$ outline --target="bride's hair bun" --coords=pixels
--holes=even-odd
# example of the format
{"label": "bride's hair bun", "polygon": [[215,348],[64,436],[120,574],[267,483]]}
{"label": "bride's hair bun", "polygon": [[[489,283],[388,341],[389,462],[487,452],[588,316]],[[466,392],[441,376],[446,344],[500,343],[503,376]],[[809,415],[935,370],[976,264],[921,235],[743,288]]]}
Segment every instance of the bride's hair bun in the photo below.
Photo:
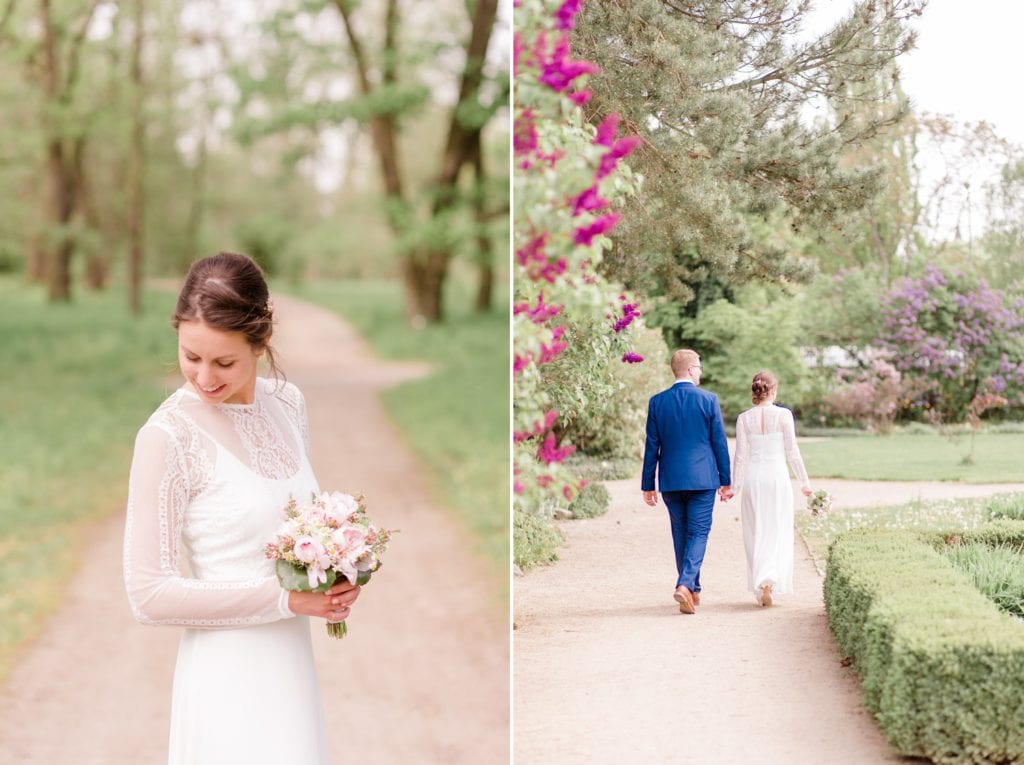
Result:
{"label": "bride's hair bun", "polygon": [[777,379],[769,372],[763,371],[756,374],[753,379],[751,387],[752,397],[752,402],[756,405],[766,400],[777,387]]}

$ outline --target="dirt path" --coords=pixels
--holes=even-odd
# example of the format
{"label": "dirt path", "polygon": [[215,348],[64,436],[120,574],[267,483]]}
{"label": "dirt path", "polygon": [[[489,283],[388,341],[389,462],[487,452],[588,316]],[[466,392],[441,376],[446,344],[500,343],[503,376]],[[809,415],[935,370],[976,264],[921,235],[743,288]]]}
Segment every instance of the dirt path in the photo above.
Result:
{"label": "dirt path", "polygon": [[[418,465],[384,415],[376,397],[378,390],[426,372],[422,366],[374,360],[358,336],[329,312],[282,296],[275,298],[280,326],[275,344],[289,378],[304,390],[309,408],[315,469],[322,487],[362,491],[368,496],[370,514],[384,526],[399,528],[380,576],[364,591],[344,642],[328,641],[321,625],[314,625],[314,646],[324,695],[333,762],[411,763],[499,763],[508,761],[508,616],[488,567],[471,553],[472,543],[449,515],[429,503]],[[119,514],[91,530],[82,569],[67,591],[65,604],[0,689],[0,762],[91,765],[142,765],[165,762],[171,681],[180,629],[144,627],[132,620],[120,579],[123,514]]]}
{"label": "dirt path", "polygon": [[[861,702],[861,690],[852,671],[842,667],[826,622],[821,591],[822,581],[802,544],[797,541],[793,595],[780,597],[772,608],[760,609],[747,589],[738,501],[717,505],[702,576],[703,602],[694,616],[681,616],[671,598],[675,576],[667,514],[662,504],[653,510],[642,503],[638,478],[606,483],[612,496],[611,510],[600,518],[561,523],[567,541],[558,563],[515,578],[514,687],[514,749],[516,765],[588,763],[758,763],[762,765],[867,765],[897,761]],[[813,484],[834,494],[835,507],[872,505],[913,499],[979,495],[1024,489],[1024,485],[972,486],[949,484],[874,483],[819,480]]]}

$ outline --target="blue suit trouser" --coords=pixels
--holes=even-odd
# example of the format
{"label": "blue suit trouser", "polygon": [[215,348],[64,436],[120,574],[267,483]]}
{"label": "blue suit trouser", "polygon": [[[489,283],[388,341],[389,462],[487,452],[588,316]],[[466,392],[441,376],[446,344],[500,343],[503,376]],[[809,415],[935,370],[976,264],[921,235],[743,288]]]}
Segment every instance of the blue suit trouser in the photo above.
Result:
{"label": "blue suit trouser", "polygon": [[677,586],[681,585],[694,592],[701,592],[700,571],[706,549],[708,536],[711,528],[716,489],[661,492],[662,496],[668,508],[678,576]]}

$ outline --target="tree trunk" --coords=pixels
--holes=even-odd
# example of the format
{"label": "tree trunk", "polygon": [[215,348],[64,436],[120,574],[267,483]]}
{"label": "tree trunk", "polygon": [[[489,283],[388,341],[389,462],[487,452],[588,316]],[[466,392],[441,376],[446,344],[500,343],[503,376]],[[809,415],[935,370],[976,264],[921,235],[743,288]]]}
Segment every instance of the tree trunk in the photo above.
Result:
{"label": "tree trunk", "polygon": [[447,274],[448,257],[445,253],[434,251],[418,258],[415,252],[403,258],[403,277],[405,290],[407,316],[412,326],[421,326],[425,323],[435,323],[443,320],[443,289]]}
{"label": "tree trunk", "polygon": [[128,222],[130,245],[128,265],[129,277],[129,302],[132,313],[137,316],[141,314],[142,308],[141,289],[142,283],[144,203],[144,141],[143,84],[141,60],[143,40],[144,0],[136,0],[135,7],[134,31],[131,62],[131,75],[133,91],[130,168],[130,189]]}
{"label": "tree trunk", "polygon": [[67,229],[74,207],[74,183],[73,174],[69,172],[64,159],[64,147],[59,137],[50,137],[47,152],[48,158],[47,167],[50,186],[50,205],[49,210],[51,227],[59,230],[58,241],[46,248],[48,296],[52,302],[66,302],[70,300],[71,294],[70,264],[74,246],[73,241]]}
{"label": "tree trunk", "polygon": [[486,213],[484,192],[486,177],[481,144],[478,134],[471,156],[474,171],[475,191],[473,198],[474,219],[476,227],[476,237],[479,263],[478,286],[475,307],[476,313],[488,313],[492,308],[493,289],[494,281],[493,250],[492,242],[486,231]]}

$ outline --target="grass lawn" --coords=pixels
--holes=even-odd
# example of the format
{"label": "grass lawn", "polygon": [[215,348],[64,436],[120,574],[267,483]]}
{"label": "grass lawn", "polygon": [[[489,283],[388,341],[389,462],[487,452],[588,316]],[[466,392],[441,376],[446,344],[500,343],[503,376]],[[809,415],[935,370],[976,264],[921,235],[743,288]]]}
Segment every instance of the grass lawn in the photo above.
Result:
{"label": "grass lawn", "polygon": [[[0,355],[4,362],[0,380],[0,564],[0,678],[7,672],[17,647],[42,625],[42,617],[56,605],[60,581],[72,576],[77,560],[81,524],[124,507],[134,434],[165,394],[163,378],[176,371],[175,338],[168,322],[173,298],[163,294],[147,294],[145,316],[133,320],[120,291],[100,295],[81,293],[68,305],[47,305],[43,290],[8,278],[0,279]],[[124,598],[122,590],[108,596]]]}
{"label": "grass lawn", "polygon": [[499,303],[491,314],[473,314],[471,295],[456,284],[448,294],[446,321],[417,331],[409,328],[404,317],[401,285],[396,282],[356,282],[319,282],[288,289],[294,294],[335,311],[351,322],[383,358],[425,360],[436,366],[434,375],[384,391],[382,397],[387,411],[428,470],[431,491],[441,505],[451,508],[479,540],[480,551],[492,562],[507,599],[509,560],[509,328],[507,302]]}
{"label": "grass lawn", "polygon": [[957,481],[972,483],[1024,482],[1024,433],[988,433],[983,431],[975,437],[973,465],[965,465],[962,460],[971,451],[971,436],[961,435],[954,440],[935,434],[894,434],[873,436],[845,436],[822,438],[800,438],[800,447],[810,476],[864,480],[934,481]]}

